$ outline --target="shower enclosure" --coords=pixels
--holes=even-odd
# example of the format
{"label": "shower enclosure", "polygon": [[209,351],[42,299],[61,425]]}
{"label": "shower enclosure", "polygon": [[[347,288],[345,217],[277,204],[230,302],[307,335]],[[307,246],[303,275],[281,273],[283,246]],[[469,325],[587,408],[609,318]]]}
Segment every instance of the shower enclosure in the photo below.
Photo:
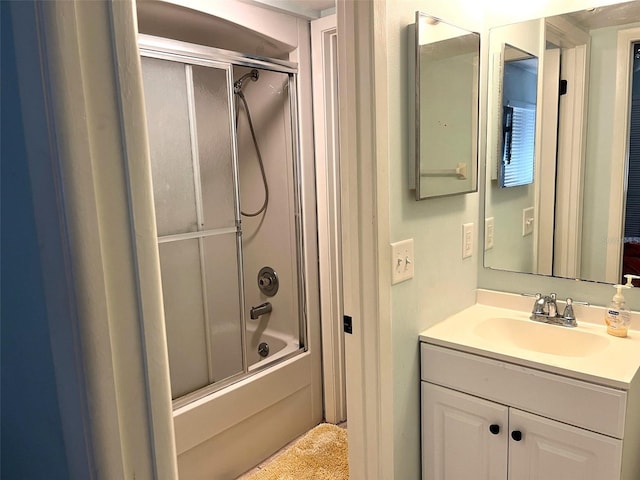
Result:
{"label": "shower enclosure", "polygon": [[286,61],[246,56],[228,51],[144,35],[139,37],[147,118],[172,391],[175,409],[307,350],[304,294],[296,89],[297,65]]}

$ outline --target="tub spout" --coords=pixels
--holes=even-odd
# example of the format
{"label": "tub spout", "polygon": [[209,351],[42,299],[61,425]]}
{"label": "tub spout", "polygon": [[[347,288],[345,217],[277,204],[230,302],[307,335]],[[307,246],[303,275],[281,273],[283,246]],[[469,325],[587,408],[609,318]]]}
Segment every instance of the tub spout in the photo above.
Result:
{"label": "tub spout", "polygon": [[252,307],[250,311],[250,315],[251,319],[255,320],[259,318],[259,317],[272,311],[272,306],[270,302],[266,302],[256,307]]}

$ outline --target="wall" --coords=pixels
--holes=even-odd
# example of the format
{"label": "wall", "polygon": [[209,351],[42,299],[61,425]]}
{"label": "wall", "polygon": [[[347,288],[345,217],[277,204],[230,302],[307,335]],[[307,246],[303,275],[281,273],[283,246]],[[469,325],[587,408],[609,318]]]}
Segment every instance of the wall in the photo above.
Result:
{"label": "wall", "polygon": [[[249,336],[247,348],[256,351],[260,340],[259,333],[267,328],[298,338],[299,325],[297,244],[295,226],[294,166],[289,109],[289,97],[288,78],[286,74],[261,70],[259,81],[247,84],[244,90],[266,174],[269,193],[269,203],[265,213],[254,217],[242,217],[245,314],[247,323],[257,323],[257,334]],[[238,124],[238,155],[240,179],[240,198],[243,211],[250,213],[257,211],[263,203],[265,193],[256,151],[247,122],[246,112],[241,107]],[[257,280],[258,273],[263,266],[271,266],[278,275],[280,287],[276,295],[269,297],[259,291]],[[268,301],[273,305],[273,311],[257,320],[251,320],[249,314],[251,308]]]}
{"label": "wall", "polygon": [[[387,64],[389,111],[388,125],[389,131],[389,196],[390,240],[394,242],[408,238],[414,238],[415,275],[413,279],[391,287],[392,345],[393,381],[394,479],[420,479],[420,460],[419,355],[417,337],[420,332],[449,315],[475,302],[475,289],[477,285],[477,247],[472,258],[462,259],[462,223],[473,222],[477,225],[478,193],[425,200],[417,202],[407,186],[409,171],[413,164],[408,148],[409,110],[414,105],[406,96],[408,82],[407,47],[407,25],[415,22],[415,11],[419,10],[471,31],[481,31],[481,10],[471,1],[452,5],[436,1],[394,1],[387,1]],[[389,248],[386,244],[378,248]]]}
{"label": "wall", "polygon": [[50,339],[49,323],[42,277],[43,273],[37,237],[31,186],[29,175],[14,50],[12,18],[8,2],[2,2],[2,91],[3,95],[2,116],[2,236],[1,247],[3,254],[1,275],[2,318],[1,333],[2,399],[1,478],[37,479],[44,478],[69,478]]}

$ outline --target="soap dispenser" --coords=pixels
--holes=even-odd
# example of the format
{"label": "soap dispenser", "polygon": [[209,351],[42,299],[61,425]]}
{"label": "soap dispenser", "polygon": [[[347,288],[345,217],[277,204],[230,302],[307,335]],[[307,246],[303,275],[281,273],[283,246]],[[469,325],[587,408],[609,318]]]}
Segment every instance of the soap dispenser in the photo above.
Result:
{"label": "soap dispenser", "polygon": [[640,276],[631,274],[625,274],[624,276],[626,280],[626,282],[625,286],[630,288],[633,287],[634,287],[633,280],[636,279],[640,279]]}
{"label": "soap dispenser", "polygon": [[621,337],[626,337],[628,331],[630,320],[630,313],[626,306],[624,297],[622,294],[622,288],[632,288],[632,287],[625,285],[618,284],[613,286],[616,290],[616,293],[613,297],[611,302],[606,310],[605,318],[605,322],[607,326],[607,333],[614,336]]}

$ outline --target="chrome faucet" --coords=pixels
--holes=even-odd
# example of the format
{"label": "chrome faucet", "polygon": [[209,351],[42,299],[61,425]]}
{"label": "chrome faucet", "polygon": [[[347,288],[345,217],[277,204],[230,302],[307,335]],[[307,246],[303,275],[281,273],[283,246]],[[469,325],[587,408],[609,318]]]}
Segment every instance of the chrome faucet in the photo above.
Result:
{"label": "chrome faucet", "polygon": [[[574,302],[571,298],[567,298],[565,308],[561,316],[558,312],[558,308],[556,300],[556,294],[554,293],[544,296],[538,292],[535,296],[535,300],[530,319],[536,321],[569,327],[577,327],[577,322],[573,308],[573,304],[589,305],[585,302]],[[529,296],[529,294],[522,294]]]}
{"label": "chrome faucet", "polygon": [[552,293],[544,298],[547,313],[549,318],[554,318],[558,316],[558,309],[556,301],[556,293]]}
{"label": "chrome faucet", "polygon": [[266,302],[256,307],[251,307],[250,312],[250,317],[252,320],[256,320],[263,315],[272,312],[272,306],[270,302]]}

